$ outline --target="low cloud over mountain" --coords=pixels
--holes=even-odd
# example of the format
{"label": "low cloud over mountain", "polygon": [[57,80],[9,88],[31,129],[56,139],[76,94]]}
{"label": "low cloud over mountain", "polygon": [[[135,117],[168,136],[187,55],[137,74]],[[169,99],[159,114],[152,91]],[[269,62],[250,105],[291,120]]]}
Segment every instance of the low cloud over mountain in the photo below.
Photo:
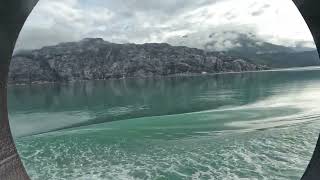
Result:
{"label": "low cloud over mountain", "polygon": [[100,37],[111,42],[120,43],[146,43],[150,42],[159,43],[168,42],[172,44],[185,45],[191,47],[205,48],[219,50],[227,50],[231,48],[240,46],[242,44],[232,42],[240,35],[244,34],[250,38],[263,42],[292,47],[296,46],[309,47],[314,47],[312,37],[307,26],[292,1],[286,1],[270,0],[266,2],[259,0],[200,0],[196,1],[192,0],[164,0],[160,1],[156,0],[131,0],[125,1],[103,0],[41,0],[36,7],[29,18],[24,27],[17,43],[16,49],[34,49],[49,45],[54,45],[61,42],[76,41],[88,37]]}

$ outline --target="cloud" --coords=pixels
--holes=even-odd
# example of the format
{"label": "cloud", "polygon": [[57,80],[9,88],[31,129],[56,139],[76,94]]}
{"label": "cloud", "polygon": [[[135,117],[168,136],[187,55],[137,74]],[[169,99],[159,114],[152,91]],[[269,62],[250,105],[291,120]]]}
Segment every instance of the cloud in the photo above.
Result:
{"label": "cloud", "polygon": [[239,41],[244,39],[249,40],[249,39],[255,42],[264,42],[263,37],[256,37],[257,31],[254,26],[226,24],[227,25],[222,25],[210,28],[211,29],[203,29],[203,30],[188,34],[184,36],[174,36],[166,40],[171,44],[180,46],[183,45],[195,48],[210,50],[223,51],[242,46],[242,45]]}
{"label": "cloud", "polygon": [[252,12],[251,15],[254,16],[258,16],[264,13],[262,12],[264,11],[254,11],[256,12]]}
{"label": "cloud", "polygon": [[[312,37],[307,27],[298,11],[290,0],[269,0],[267,5],[259,0],[214,0],[139,0],[40,0],[38,4],[27,21],[21,33],[15,49],[33,49],[68,41],[76,41],[88,37],[100,37],[106,40],[119,43],[131,42],[135,43],[158,42],[168,42],[174,44],[203,47],[205,43],[200,43],[209,41],[208,36],[213,33],[219,34],[213,37],[217,40],[216,46],[222,49],[233,45],[230,40],[231,36],[235,36],[221,33],[233,30],[243,33],[250,33],[254,34],[258,37],[276,44],[289,45],[304,41],[308,42],[312,41]],[[187,35],[190,42],[179,38]]]}
{"label": "cloud", "polygon": [[257,16],[262,15],[265,11],[267,9],[272,6],[269,4],[261,4],[255,3],[250,6],[250,7],[256,10],[252,12],[251,15],[253,16]]}

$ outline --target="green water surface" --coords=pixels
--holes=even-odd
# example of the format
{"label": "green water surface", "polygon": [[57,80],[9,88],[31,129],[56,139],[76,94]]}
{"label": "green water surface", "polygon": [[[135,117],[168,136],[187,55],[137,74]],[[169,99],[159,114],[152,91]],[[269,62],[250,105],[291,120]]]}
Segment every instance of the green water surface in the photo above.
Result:
{"label": "green water surface", "polygon": [[312,155],[320,128],[320,68],[305,68],[279,71],[258,72],[187,77],[177,77],[78,82],[65,84],[52,84],[17,86],[9,86],[9,100],[10,122],[21,157],[31,178],[36,180],[57,179],[75,180],[104,179],[219,179],[235,180],[240,179],[276,179],[299,179],[304,171]]}

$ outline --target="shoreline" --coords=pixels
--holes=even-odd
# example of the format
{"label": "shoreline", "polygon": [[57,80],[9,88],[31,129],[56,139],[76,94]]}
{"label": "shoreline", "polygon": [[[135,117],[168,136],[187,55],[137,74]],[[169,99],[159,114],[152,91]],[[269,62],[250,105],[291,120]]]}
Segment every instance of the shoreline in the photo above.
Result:
{"label": "shoreline", "polygon": [[61,81],[52,82],[46,81],[37,82],[23,83],[12,83],[8,82],[7,87],[14,86],[22,86],[37,85],[58,84],[68,84],[80,82],[97,81],[105,81],[116,80],[137,79],[153,79],[162,78],[183,77],[189,77],[210,76],[228,74],[241,74],[248,73],[269,72],[274,72],[287,71],[316,70],[320,70],[320,66],[305,66],[307,67],[302,67],[282,68],[276,68],[264,70],[247,71],[233,72],[235,71],[229,72],[208,73],[194,73],[186,74],[180,73],[182,74],[163,75],[139,77],[129,77],[117,78],[99,79],[81,80]]}

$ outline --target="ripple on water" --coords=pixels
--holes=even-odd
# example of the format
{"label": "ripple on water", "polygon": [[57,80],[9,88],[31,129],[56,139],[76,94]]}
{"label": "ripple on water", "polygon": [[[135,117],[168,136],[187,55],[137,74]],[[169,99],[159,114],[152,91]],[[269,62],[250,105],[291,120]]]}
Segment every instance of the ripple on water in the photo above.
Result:
{"label": "ripple on water", "polygon": [[[65,96],[58,93],[59,107],[53,108],[61,114],[48,113],[48,120],[40,113],[28,114],[28,121],[23,121],[23,114],[18,122],[29,127],[29,131],[34,131],[32,124],[35,114],[37,123],[45,125],[35,129],[43,132],[47,132],[45,128],[56,126],[62,130],[44,134],[17,138],[17,147],[32,179],[118,179],[224,179],[228,180],[243,179],[258,179],[292,180],[300,178],[310,158],[316,142],[320,126],[319,110],[320,94],[319,72],[296,72],[274,72],[250,74],[228,75],[222,75],[213,79],[201,77],[188,79],[184,81],[152,81],[151,85],[129,86],[116,88],[117,92],[121,92],[121,96],[116,96],[112,90],[107,92],[109,84],[101,86],[93,93],[71,94],[72,101]],[[111,118],[116,120],[127,119],[126,120],[100,124],[93,124],[99,122],[105,122]],[[62,128],[71,127],[79,122],[84,123],[82,127],[67,129]],[[80,111],[65,111],[68,105]],[[91,111],[85,111],[90,99]],[[18,113],[13,113],[12,118],[19,117]],[[41,109],[43,113],[49,109]],[[16,106],[22,104],[17,101]],[[66,105],[62,109],[59,105]],[[34,88],[29,90],[34,93]]]}
{"label": "ripple on water", "polygon": [[301,126],[292,126],[276,129],[268,129],[264,131],[255,131],[244,133],[223,134],[212,136],[202,136],[177,140],[129,138],[121,137],[108,137],[108,131],[85,131],[80,134],[62,134],[55,136],[40,136],[23,138],[17,141],[18,148],[30,175],[34,179],[162,179],[166,178],[175,179],[269,179],[299,179],[311,156],[310,149],[313,149],[316,141],[318,124],[312,123]]}

